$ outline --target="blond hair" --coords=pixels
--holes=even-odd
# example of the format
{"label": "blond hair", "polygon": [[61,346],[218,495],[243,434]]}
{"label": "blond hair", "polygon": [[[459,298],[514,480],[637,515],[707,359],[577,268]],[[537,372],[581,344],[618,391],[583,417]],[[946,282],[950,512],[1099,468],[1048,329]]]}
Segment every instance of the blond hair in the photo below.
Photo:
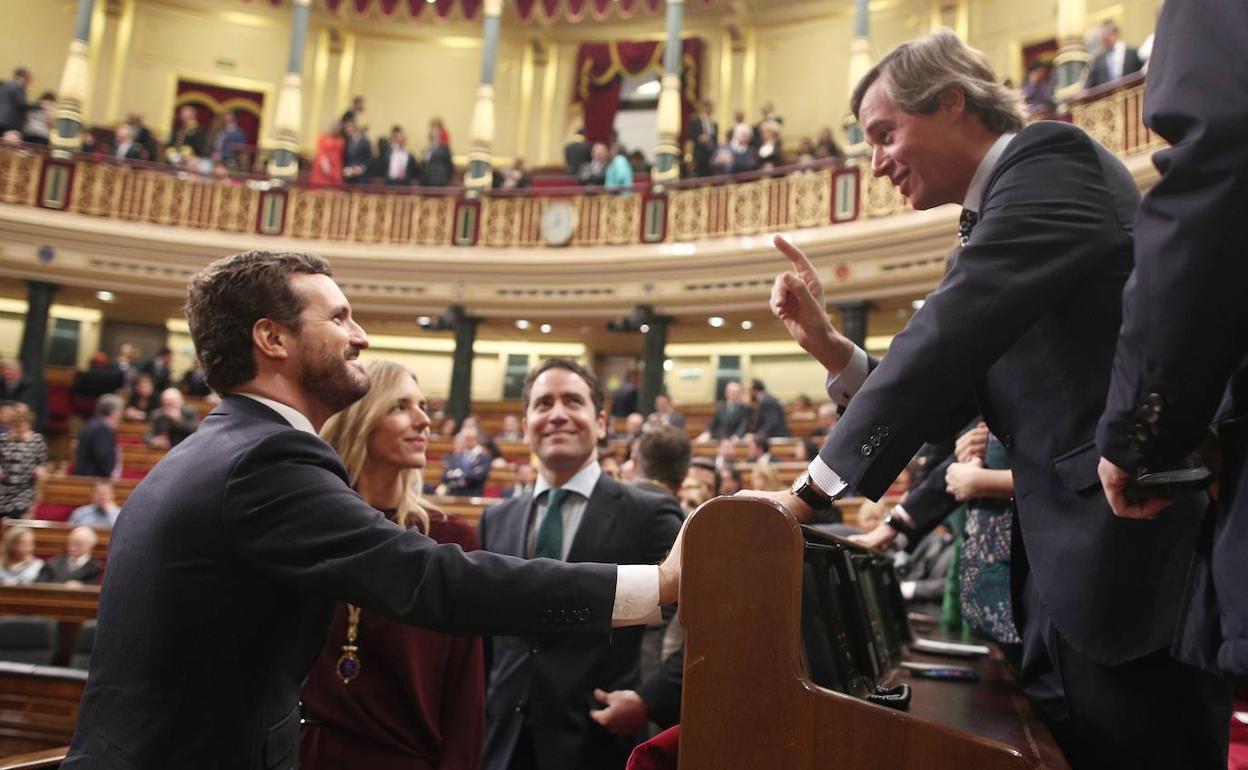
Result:
{"label": "blond hair", "polygon": [[[398,400],[406,381],[417,382],[415,375],[401,365],[387,360],[374,360],[365,364],[364,368],[371,382],[371,387],[365,396],[329,419],[321,429],[321,437],[337,451],[347,470],[350,485],[355,486],[368,461],[368,445],[371,434]],[[422,500],[423,472],[418,467],[400,470],[400,482],[404,491],[396,509],[395,522],[405,528],[413,518],[422,533],[429,534],[430,515]]]}
{"label": "blond hair", "polygon": [[941,29],[933,33],[898,45],[871,68],[855,87],[851,100],[851,108],[856,119],[867,90],[879,79],[888,97],[902,111],[912,114],[931,114],[939,108],[942,95],[951,87],[960,89],[964,93],[967,111],[977,114],[986,129],[995,133],[1009,133],[1021,130],[1025,122],[1020,94],[998,82],[987,57],[981,52],[967,45],[950,29]]}
{"label": "blond hair", "polygon": [[756,489],[764,491],[777,491],[785,488],[780,479],[778,469],[770,463],[764,462],[759,462],[754,465],[751,474],[751,486]]}
{"label": "blond hair", "polygon": [[31,528],[23,526],[15,526],[10,528],[3,538],[3,542],[2,551],[0,551],[0,566],[7,569],[14,564],[13,560],[17,542],[23,535],[29,535],[33,538],[34,534]]}

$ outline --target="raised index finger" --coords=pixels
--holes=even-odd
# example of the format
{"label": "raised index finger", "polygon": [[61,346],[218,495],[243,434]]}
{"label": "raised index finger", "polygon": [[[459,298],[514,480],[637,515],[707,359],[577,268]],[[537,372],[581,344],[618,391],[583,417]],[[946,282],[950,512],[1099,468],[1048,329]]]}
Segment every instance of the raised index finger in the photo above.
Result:
{"label": "raised index finger", "polygon": [[778,234],[773,237],[773,245],[783,254],[787,257],[798,274],[804,279],[808,277],[818,277],[815,269],[806,255],[782,236]]}

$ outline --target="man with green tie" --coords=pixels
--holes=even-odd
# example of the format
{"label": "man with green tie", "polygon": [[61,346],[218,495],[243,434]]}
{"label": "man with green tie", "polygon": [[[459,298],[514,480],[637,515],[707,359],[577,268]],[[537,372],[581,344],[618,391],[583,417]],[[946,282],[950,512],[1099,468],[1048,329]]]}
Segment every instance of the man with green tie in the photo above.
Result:
{"label": "man with green tie", "polygon": [[[575,361],[551,358],[529,372],[523,388],[524,434],[537,459],[538,478],[532,491],[486,510],[480,523],[480,541],[484,550],[528,558],[550,558],[571,562],[594,561],[641,565],[658,563],[672,546],[682,523],[682,512],[674,499],[621,483],[602,473],[597,460],[597,443],[607,432],[604,391],[594,375]],[[486,741],[483,764],[484,770],[560,770],[583,767],[623,769],[635,740],[614,736],[590,718],[595,688],[608,692],[638,687],[642,627],[616,629],[610,638],[571,641],[495,636],[486,702]]]}

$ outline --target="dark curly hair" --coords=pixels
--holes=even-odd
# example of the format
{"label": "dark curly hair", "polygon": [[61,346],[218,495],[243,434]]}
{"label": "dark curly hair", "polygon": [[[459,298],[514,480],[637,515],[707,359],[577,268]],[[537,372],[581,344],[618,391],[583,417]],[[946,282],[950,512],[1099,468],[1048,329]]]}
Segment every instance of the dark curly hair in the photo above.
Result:
{"label": "dark curly hair", "polygon": [[328,262],[313,253],[250,251],[217,260],[200,271],[190,280],[185,311],[194,345],[209,386],[219,394],[225,395],[256,376],[257,370],[251,335],[255,323],[262,318],[271,319],[299,331],[302,302],[290,286],[290,276],[301,273],[333,276]]}

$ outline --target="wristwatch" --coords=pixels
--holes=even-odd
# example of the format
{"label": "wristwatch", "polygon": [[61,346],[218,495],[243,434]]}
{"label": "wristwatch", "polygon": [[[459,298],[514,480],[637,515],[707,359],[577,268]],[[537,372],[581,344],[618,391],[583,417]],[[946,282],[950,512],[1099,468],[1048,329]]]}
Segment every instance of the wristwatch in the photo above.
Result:
{"label": "wristwatch", "polygon": [[818,489],[814,484],[808,471],[801,474],[794,482],[790,489],[791,493],[798,497],[816,512],[823,512],[829,510],[833,503],[832,499]]}
{"label": "wristwatch", "polygon": [[904,518],[896,513],[894,508],[887,516],[883,518],[882,523],[888,526],[899,534],[909,537],[913,534],[913,527],[906,522]]}

